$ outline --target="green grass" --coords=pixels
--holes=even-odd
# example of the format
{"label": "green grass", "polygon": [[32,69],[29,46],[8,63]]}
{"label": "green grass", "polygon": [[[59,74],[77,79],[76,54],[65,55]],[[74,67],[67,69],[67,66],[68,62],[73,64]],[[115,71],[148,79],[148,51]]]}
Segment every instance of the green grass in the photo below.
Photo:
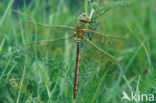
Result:
{"label": "green grass", "polygon": [[[2,0],[0,3],[0,74],[0,103],[33,103],[70,103],[74,102],[84,103],[130,103],[127,101],[121,101],[122,93],[123,90],[129,94],[133,90],[134,92],[138,91],[141,93],[156,94],[156,54],[156,46],[155,48],[156,40],[156,12],[153,11],[156,7],[154,4],[155,0],[143,0],[140,2],[135,3],[128,7],[116,8],[106,13],[97,19],[97,31],[107,34],[115,34],[129,38],[125,44],[124,48],[119,51],[111,53],[121,61],[121,65],[117,66],[107,66],[101,69],[100,65],[96,67],[86,62],[83,65],[80,71],[79,88],[78,94],[76,100],[74,101],[72,95],[74,74],[75,56],[67,53],[68,56],[62,58],[61,54],[56,57],[48,57],[44,56],[38,57],[28,51],[28,44],[35,40],[35,36],[31,34],[34,29],[29,26],[24,22],[29,21],[34,21],[51,25],[66,25],[75,26],[77,17],[82,13],[84,5],[84,1],[75,3],[71,1],[59,0],[50,0],[48,4],[40,0],[34,0],[29,6],[25,6],[16,13],[10,9],[13,1],[13,0],[8,1]],[[66,42],[66,52],[71,52],[68,48],[68,42]],[[51,34],[51,39],[57,35]],[[17,79],[16,82],[10,81],[12,79]],[[99,4],[103,4],[101,0]],[[87,11],[91,10],[89,7]]]}

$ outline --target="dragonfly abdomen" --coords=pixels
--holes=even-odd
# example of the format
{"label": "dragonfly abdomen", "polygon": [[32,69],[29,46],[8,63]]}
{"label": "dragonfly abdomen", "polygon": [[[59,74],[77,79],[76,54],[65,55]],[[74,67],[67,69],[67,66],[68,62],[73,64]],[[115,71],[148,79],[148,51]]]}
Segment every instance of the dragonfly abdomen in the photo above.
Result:
{"label": "dragonfly abdomen", "polygon": [[78,84],[79,76],[80,66],[81,52],[81,47],[82,43],[77,43],[77,48],[76,59],[75,70],[74,79],[74,83],[73,94],[75,100],[78,90]]}

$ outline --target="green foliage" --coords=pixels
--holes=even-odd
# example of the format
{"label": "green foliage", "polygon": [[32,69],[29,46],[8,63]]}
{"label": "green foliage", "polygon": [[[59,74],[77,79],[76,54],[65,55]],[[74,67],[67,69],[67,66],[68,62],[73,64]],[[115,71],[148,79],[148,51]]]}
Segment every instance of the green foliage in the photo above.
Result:
{"label": "green foliage", "polygon": [[[25,23],[25,21],[35,21],[52,25],[68,25],[75,26],[75,20],[81,13],[84,9],[84,1],[76,0],[49,0],[47,4],[44,0],[35,0],[29,5],[19,9],[17,14],[6,7],[10,7],[7,0],[2,0],[0,3],[0,20],[2,23],[0,29],[0,103],[13,103],[15,102],[22,103],[72,103],[76,102],[83,103],[122,103],[121,99],[123,90],[130,94],[131,90],[136,91],[140,91],[140,93],[149,93],[156,94],[156,70],[155,72],[156,64],[156,50],[155,46],[156,42],[155,37],[156,39],[156,14],[154,11],[155,7],[154,0],[150,0],[137,2],[131,5],[132,1],[108,1],[107,3],[99,2],[95,2],[88,6],[88,11],[92,12],[91,9],[95,10],[92,18],[93,22],[96,18],[97,27],[96,30],[102,33],[112,35],[110,34],[115,34],[129,38],[128,42],[122,50],[116,52],[112,52],[113,56],[117,57],[121,61],[121,65],[117,66],[108,65],[101,69],[100,65],[98,66],[92,66],[91,63],[84,62],[80,71],[79,88],[78,94],[76,100],[74,101],[72,97],[73,83],[74,72],[75,56],[70,54],[64,58],[60,55],[59,57],[36,56],[27,49],[29,43],[35,40],[35,30],[30,26]],[[141,40],[146,47],[151,61],[151,66],[149,64],[145,50],[135,36]],[[51,33],[50,37],[53,38],[59,36]],[[112,11],[105,15],[103,14],[112,9]],[[41,35],[40,37],[42,40],[45,35]],[[121,7],[126,7],[132,5],[127,8],[118,8]],[[66,50],[70,51],[67,46]],[[129,103],[127,100],[125,103]],[[96,60],[97,62],[101,60]]]}

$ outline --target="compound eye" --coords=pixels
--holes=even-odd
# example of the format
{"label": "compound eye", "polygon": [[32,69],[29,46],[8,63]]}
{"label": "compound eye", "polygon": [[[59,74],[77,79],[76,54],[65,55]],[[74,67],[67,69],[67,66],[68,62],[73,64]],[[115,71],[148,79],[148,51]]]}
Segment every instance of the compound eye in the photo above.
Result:
{"label": "compound eye", "polygon": [[82,13],[82,16],[85,16],[85,13]]}

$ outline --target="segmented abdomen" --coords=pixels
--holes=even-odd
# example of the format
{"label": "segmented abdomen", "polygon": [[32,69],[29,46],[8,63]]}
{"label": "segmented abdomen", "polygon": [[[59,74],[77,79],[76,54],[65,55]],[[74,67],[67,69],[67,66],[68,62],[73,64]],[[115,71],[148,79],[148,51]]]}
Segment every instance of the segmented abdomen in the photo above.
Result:
{"label": "segmented abdomen", "polygon": [[81,56],[80,58],[81,54],[81,48],[82,44],[81,43],[77,43],[77,49],[76,58],[75,71],[74,78],[74,82],[73,95],[75,100],[78,90],[78,81],[79,77],[80,65],[80,60]]}

